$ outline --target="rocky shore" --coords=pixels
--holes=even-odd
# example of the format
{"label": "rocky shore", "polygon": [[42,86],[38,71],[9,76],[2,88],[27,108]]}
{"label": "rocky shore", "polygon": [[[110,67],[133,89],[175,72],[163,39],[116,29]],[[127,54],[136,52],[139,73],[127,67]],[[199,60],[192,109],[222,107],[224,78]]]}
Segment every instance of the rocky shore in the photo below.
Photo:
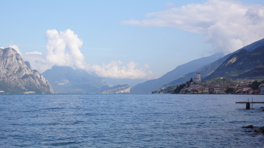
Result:
{"label": "rocky shore", "polygon": [[264,126],[262,127],[256,127],[252,125],[247,125],[249,126],[245,126],[241,127],[246,129],[245,132],[254,132],[256,134],[264,134]]}

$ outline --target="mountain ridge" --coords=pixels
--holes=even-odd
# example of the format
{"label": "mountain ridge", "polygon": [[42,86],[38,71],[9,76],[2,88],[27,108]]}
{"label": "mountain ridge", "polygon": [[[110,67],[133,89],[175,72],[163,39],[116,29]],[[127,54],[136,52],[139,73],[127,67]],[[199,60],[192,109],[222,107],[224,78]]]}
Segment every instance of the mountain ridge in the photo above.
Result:
{"label": "mountain ridge", "polygon": [[[163,86],[163,88],[166,87],[180,84],[190,80],[191,78],[195,78],[196,77],[196,73],[201,73],[202,81],[203,79],[207,80],[209,79],[204,79],[211,74],[226,60],[231,56],[241,51],[241,50],[245,50],[249,52],[251,52],[255,50],[255,49],[259,47],[264,46],[264,38],[250,44],[243,47],[233,52],[228,54],[214,62],[207,65],[203,67],[196,71],[194,71],[183,76]],[[261,64],[259,68],[256,67],[256,72],[259,71],[261,71]],[[251,72],[253,72],[252,70]],[[258,75],[260,75],[259,73]]]}
{"label": "mountain ridge", "polygon": [[64,92],[71,93],[83,93],[100,92],[102,88],[107,88],[109,87],[105,84],[103,79],[89,74],[85,71],[80,69],[74,69],[68,66],[56,66],[56,65],[42,73],[49,81],[53,87],[54,91],[58,93],[66,93]]}
{"label": "mountain ridge", "polygon": [[1,71],[0,74],[0,89],[9,94],[21,94],[29,91],[32,92],[40,94],[44,94],[49,93],[47,94],[54,93],[54,92],[51,86],[44,76],[37,71],[36,70],[32,70],[29,63],[24,61],[20,55],[15,49],[11,48],[6,48],[4,49],[0,49],[0,67]]}
{"label": "mountain ridge", "polygon": [[[233,54],[228,58],[211,74],[204,79],[204,80],[208,80],[219,77],[225,77],[233,79],[241,78],[239,79],[248,78],[253,78],[257,76],[264,76],[264,68],[263,70],[264,62],[264,46],[259,46],[261,47],[256,47],[255,49],[249,50],[244,49],[244,48]],[[251,46],[254,47],[256,46]]]}
{"label": "mountain ridge", "polygon": [[87,72],[87,71],[80,69],[73,69],[72,67],[66,66],[56,66],[56,65],[42,73],[50,82],[53,87],[54,91],[57,93],[85,93],[98,94],[102,93],[105,94],[110,93],[108,94],[122,93],[126,93],[130,92],[130,88],[128,84],[123,85],[119,85],[111,87],[106,84],[104,79],[94,74],[92,75]]}
{"label": "mountain ridge", "polygon": [[217,53],[210,56],[197,59],[191,61],[184,64],[178,66],[174,69],[172,71],[168,72],[161,77],[157,79],[149,80],[143,83],[141,83],[131,88],[131,92],[136,93],[145,93],[150,92],[154,90],[156,90],[160,88],[164,85],[186,74],[194,71],[193,69],[197,70],[202,67],[210,63],[223,56],[223,53]]}

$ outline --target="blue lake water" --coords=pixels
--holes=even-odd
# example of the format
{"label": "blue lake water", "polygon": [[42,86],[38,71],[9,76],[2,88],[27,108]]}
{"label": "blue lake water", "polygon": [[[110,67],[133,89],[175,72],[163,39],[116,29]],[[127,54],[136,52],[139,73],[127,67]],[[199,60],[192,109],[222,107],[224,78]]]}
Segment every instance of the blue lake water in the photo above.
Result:
{"label": "blue lake water", "polygon": [[150,95],[134,95],[128,94],[126,95],[0,95],[0,147],[264,147],[264,136],[260,134],[248,133],[241,127],[246,126],[251,124],[255,126],[264,126],[264,112],[260,108],[263,104],[254,104],[253,109],[249,110],[245,110],[245,104],[234,104],[238,101],[246,101],[252,98],[256,101],[260,101],[264,102],[264,96],[258,95]]}

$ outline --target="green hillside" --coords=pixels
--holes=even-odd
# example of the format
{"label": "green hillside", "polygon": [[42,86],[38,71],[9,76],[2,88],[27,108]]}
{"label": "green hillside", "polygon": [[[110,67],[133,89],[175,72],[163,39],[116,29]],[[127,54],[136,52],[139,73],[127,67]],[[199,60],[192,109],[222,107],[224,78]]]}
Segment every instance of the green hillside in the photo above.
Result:
{"label": "green hillside", "polygon": [[225,77],[233,79],[238,79],[236,78],[242,79],[249,78],[260,77],[264,76],[264,46],[261,46],[250,52],[244,49],[239,51],[240,52],[235,53],[222,63],[214,72],[204,79],[204,80],[208,80],[219,77]]}

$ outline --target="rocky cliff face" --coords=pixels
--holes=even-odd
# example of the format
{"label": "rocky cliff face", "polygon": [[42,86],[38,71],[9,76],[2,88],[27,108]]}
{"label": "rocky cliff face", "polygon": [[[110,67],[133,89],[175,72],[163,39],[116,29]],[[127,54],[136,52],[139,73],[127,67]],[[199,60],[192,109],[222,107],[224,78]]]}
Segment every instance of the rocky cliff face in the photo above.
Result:
{"label": "rocky cliff face", "polygon": [[44,76],[35,70],[31,70],[29,63],[26,63],[18,53],[14,49],[10,48],[6,48],[4,49],[0,49],[0,90],[2,90],[6,93],[13,94],[11,93],[19,94],[27,92],[31,92],[33,91],[36,93],[41,94],[52,93],[54,92],[49,83],[44,77]]}

